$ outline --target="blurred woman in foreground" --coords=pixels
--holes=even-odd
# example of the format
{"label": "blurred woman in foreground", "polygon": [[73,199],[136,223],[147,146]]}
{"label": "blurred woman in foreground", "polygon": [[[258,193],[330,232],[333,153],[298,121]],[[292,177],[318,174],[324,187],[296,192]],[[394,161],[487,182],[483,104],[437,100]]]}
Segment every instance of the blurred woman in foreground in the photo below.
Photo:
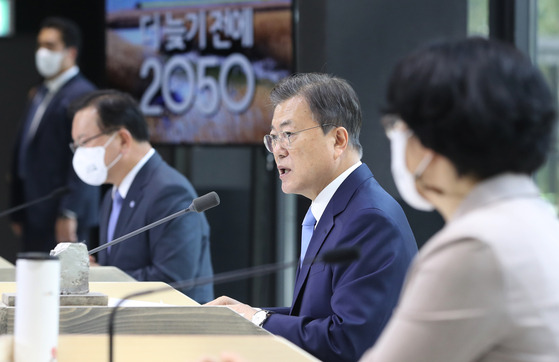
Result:
{"label": "blurred woman in foreground", "polygon": [[504,44],[479,38],[433,44],[412,53],[397,64],[389,81],[386,114],[383,120],[391,145],[393,177],[403,199],[418,210],[439,210],[447,225],[427,242],[409,270],[397,309],[376,345],[363,356],[362,361],[400,361],[559,361],[559,224],[554,210],[541,198],[531,176],[544,162],[554,136],[555,102],[539,71],[518,51]]}

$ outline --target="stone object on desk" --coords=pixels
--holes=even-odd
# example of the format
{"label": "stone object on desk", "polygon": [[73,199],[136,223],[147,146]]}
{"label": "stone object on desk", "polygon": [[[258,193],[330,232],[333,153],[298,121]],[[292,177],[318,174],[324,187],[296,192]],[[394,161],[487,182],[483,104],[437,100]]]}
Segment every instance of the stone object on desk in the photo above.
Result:
{"label": "stone object on desk", "polygon": [[51,250],[50,255],[58,256],[60,263],[60,294],[87,294],[89,291],[89,257],[86,245],[83,243],[76,243],[64,242],[57,245],[55,249]]}

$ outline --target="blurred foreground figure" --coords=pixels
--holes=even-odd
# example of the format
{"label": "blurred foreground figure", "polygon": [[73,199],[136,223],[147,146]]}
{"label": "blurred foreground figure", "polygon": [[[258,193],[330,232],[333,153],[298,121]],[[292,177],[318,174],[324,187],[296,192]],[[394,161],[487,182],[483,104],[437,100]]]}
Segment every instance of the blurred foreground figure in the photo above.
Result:
{"label": "blurred foreground figure", "polygon": [[552,207],[541,198],[531,176],[543,163],[551,145],[555,120],[555,101],[539,71],[520,52],[506,45],[478,37],[457,42],[439,43],[422,48],[401,61],[392,73],[388,86],[386,116],[382,119],[391,142],[393,175],[402,197],[413,207],[424,210],[437,209],[445,219],[447,225],[427,242],[410,268],[397,309],[375,346],[364,355],[363,361],[395,362],[506,361],[559,361],[559,223]]}

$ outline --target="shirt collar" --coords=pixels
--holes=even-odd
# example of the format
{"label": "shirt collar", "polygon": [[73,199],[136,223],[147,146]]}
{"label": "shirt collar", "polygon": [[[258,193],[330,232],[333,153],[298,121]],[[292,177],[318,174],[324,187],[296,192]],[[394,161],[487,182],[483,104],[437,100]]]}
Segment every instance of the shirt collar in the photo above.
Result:
{"label": "shirt collar", "polygon": [[315,225],[317,225],[328,204],[335,193],[339,187],[352,172],[359,167],[362,163],[360,160],[341,174],[323,189],[311,204],[311,210],[316,220],[317,221]]}
{"label": "shirt collar", "polygon": [[151,158],[155,152],[155,151],[152,147],[144,156],[132,169],[123,179],[118,188],[115,186],[113,186],[112,193],[113,199],[115,193],[117,189],[122,198],[125,199],[128,192],[137,174],[140,170],[145,164]]}
{"label": "shirt collar", "polygon": [[463,200],[451,218],[451,220],[458,218],[472,211],[486,206],[490,204],[513,198],[522,197],[533,197],[540,198],[539,190],[530,176],[525,174],[508,173],[504,173],[484,180],[478,183]]}
{"label": "shirt collar", "polygon": [[55,93],[66,83],[73,77],[79,73],[79,69],[76,65],[71,67],[58,76],[52,79],[45,81],[45,85],[50,93]]}

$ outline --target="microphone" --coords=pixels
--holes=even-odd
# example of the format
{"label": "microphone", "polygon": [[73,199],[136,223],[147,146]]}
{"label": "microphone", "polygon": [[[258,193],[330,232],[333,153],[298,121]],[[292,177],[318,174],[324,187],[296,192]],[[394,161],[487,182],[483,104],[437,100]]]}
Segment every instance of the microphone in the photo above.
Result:
{"label": "microphone", "polygon": [[216,192],[214,191],[194,199],[188,208],[179,211],[143,227],[122,236],[98,247],[93,249],[88,252],[88,255],[91,255],[130,238],[136,235],[184,214],[193,211],[199,213],[214,207],[220,204],[220,199]]}
{"label": "microphone", "polygon": [[47,195],[26,203],[17,206],[6,210],[0,213],[0,217],[8,215],[20,210],[53,198],[56,198],[68,193],[70,190],[70,186],[64,186],[54,190]]}
{"label": "microphone", "polygon": [[[261,265],[218,274],[208,277],[197,278],[170,283],[167,285],[176,289],[189,288],[210,283],[217,284],[245,279],[264,275],[279,271],[299,264],[299,260],[292,260],[292,261]],[[347,247],[334,249],[320,254],[313,258],[304,258],[302,265],[308,265],[316,262],[329,264],[340,263],[350,263],[360,258],[360,249],[357,247]],[[137,292],[124,296],[115,306],[112,310],[109,319],[108,331],[109,337],[109,361],[113,362],[113,354],[114,346],[113,342],[114,328],[114,322],[117,310],[127,300],[136,297],[169,290],[167,286],[163,287]]]}

